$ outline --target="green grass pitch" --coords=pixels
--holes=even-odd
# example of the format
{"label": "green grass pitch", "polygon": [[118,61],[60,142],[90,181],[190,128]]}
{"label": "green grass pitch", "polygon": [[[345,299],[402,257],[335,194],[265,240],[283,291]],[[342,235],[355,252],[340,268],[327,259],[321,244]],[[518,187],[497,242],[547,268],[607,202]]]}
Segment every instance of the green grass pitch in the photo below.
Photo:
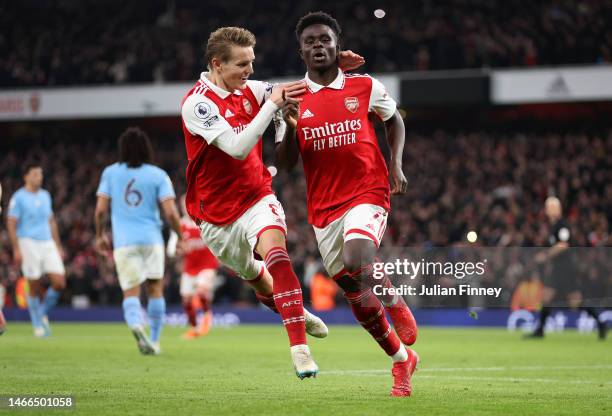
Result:
{"label": "green grass pitch", "polygon": [[[413,379],[413,398],[388,398],[391,385],[390,361],[364,331],[355,326],[332,326],[327,340],[311,339],[310,345],[321,371],[317,378],[300,381],[293,373],[285,335],[280,326],[248,326],[213,329],[207,337],[192,341],[180,340],[181,329],[165,327],[162,340],[163,354],[157,357],[139,355],[128,328],[119,324],[54,324],[52,338],[34,339],[27,324],[9,324],[8,332],[0,338],[0,395],[74,395],[76,402],[75,410],[52,411],[53,414],[113,415],[117,414],[232,415],[272,414],[309,415],[515,415],[612,415],[612,350],[609,342],[599,342],[594,334],[579,334],[573,331],[549,336],[543,341],[523,341],[518,334],[499,329],[465,329],[423,328],[415,348],[421,356],[421,364]],[[0,414],[45,414],[49,411],[0,410]]]}

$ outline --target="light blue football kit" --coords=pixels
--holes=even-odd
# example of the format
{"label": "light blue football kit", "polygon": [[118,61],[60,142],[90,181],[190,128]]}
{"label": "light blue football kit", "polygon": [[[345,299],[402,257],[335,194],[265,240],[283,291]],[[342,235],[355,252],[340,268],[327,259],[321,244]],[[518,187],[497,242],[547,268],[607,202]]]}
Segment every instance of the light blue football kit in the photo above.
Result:
{"label": "light blue football kit", "polygon": [[[169,177],[162,169],[147,163],[135,168],[129,168],[126,163],[116,163],[105,168],[97,191],[97,196],[110,199],[112,232],[114,249],[113,253],[121,286],[125,290],[138,286],[147,279],[162,279],[164,272],[164,243],[161,230],[162,224],[160,217],[159,204],[167,199],[175,199],[175,193]],[[166,307],[164,297],[159,298],[149,298],[147,310],[151,331],[151,341],[158,342]],[[141,327],[143,323],[140,300],[137,296],[124,297],[123,305],[124,317],[130,328]]]}

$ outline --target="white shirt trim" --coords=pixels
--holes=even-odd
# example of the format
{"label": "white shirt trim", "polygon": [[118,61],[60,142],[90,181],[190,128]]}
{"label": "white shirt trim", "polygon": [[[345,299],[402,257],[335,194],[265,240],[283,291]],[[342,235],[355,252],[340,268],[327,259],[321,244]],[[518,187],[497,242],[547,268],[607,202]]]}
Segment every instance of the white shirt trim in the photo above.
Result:
{"label": "white shirt trim", "polygon": [[338,74],[336,78],[329,85],[325,86],[316,83],[309,78],[308,73],[306,73],[305,78],[308,87],[311,92],[315,93],[326,87],[329,88],[339,90],[343,89],[345,82],[345,78],[344,74],[342,70],[338,69]]}
{"label": "white shirt trim", "polygon": [[[200,76],[200,81],[206,85],[210,89],[217,94],[220,98],[224,99],[228,97],[232,93],[216,85],[208,79],[207,74],[208,76],[209,72],[202,72]],[[234,90],[233,94],[238,95],[243,95],[240,90]]]}

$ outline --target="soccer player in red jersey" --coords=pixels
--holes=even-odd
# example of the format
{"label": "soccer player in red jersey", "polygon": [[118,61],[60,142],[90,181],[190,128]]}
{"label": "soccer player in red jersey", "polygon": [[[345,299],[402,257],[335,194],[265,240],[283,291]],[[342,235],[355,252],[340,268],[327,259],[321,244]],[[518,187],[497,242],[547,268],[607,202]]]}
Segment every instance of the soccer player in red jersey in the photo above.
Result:
{"label": "soccer player in red jersey", "polygon": [[[187,211],[197,224],[203,240],[219,261],[234,271],[254,288],[260,301],[280,314],[289,338],[291,355],[298,378],[315,376],[318,371],[306,341],[306,331],[313,336],[325,337],[328,331],[322,321],[304,310],[301,289],[286,249],[286,227],[283,209],[273,193],[271,186],[271,175],[263,164],[261,136],[284,102],[305,92],[305,83],[301,81],[275,86],[264,82],[248,80],[253,71],[255,36],[245,28],[225,27],[214,31],[208,39],[206,53],[208,72],[204,72],[182,100],[182,122],[188,160],[186,204]],[[284,130],[281,116],[276,116],[277,135]],[[257,261],[253,255],[254,250],[264,261]]]}
{"label": "soccer player in red jersey", "polygon": [[[218,261],[201,239],[199,228],[186,212],[184,194],[181,198],[181,206],[183,215],[181,219],[182,243],[178,254],[183,256],[183,271],[180,282],[180,292],[182,299],[182,303],[190,325],[189,330],[183,335],[183,339],[193,339],[208,334],[212,321],[212,306],[215,282],[217,277]],[[177,235],[173,233],[168,243],[167,254],[172,258],[176,252]],[[197,316],[199,309],[204,313],[200,325],[197,324]]]}
{"label": "soccer player in red jersey", "polygon": [[[287,126],[284,137],[277,146],[277,165],[282,168],[292,169],[301,153],[307,184],[309,222],[313,224],[320,251],[327,271],[343,290],[356,318],[392,359],[394,383],[391,396],[409,396],[412,390],[410,381],[418,360],[418,354],[402,345],[415,343],[417,332],[416,322],[404,301],[400,296],[388,296],[382,299],[384,307],[371,290],[373,283],[373,264],[377,250],[385,230],[391,194],[405,193],[407,182],[402,170],[402,156],[404,141],[404,125],[395,103],[379,81],[367,75],[345,74],[338,66],[339,37],[341,30],[336,20],[325,12],[305,14],[297,24],[296,33],[300,47],[300,54],[307,67],[306,81],[307,89],[299,103],[293,102],[284,104],[284,113]],[[383,120],[391,152],[390,168],[391,190],[389,184],[389,172],[379,148],[374,129],[373,119]],[[391,317],[397,333],[391,328],[385,316],[385,309]],[[379,284],[391,286],[386,277]]]}

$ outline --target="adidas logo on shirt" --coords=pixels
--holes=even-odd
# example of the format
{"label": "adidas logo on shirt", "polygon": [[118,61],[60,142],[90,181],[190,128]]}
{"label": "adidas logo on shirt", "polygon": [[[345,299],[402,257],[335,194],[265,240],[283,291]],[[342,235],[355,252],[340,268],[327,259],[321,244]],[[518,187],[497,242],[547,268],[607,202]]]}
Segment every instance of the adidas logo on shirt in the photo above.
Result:
{"label": "adidas logo on shirt", "polygon": [[314,114],[308,109],[307,109],[302,113],[301,117],[302,119],[314,117]]}
{"label": "adidas logo on shirt", "polygon": [[229,109],[227,109],[224,116],[226,118],[233,117],[234,115],[234,113]]}

